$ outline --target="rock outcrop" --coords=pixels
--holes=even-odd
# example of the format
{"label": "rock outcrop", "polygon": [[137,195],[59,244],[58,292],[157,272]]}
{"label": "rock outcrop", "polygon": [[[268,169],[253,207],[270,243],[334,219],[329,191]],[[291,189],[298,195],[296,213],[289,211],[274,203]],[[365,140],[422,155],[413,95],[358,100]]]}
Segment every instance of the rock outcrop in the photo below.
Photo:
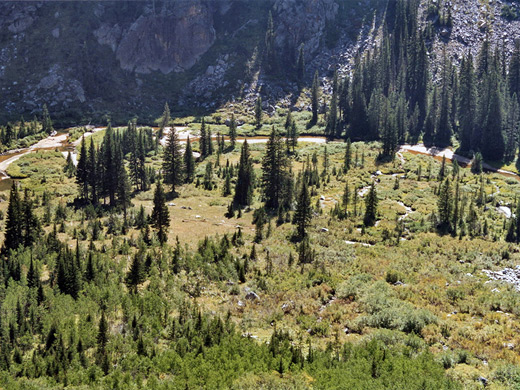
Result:
{"label": "rock outcrop", "polygon": [[[165,74],[175,71],[180,72],[192,67],[200,57],[211,47],[216,37],[212,16],[209,9],[199,1],[176,3],[172,11],[164,8],[161,14],[142,15],[123,33],[117,24],[111,28],[104,27],[97,34],[99,43],[108,43],[114,51],[122,69],[142,73],[148,73],[158,70]],[[122,37],[119,44],[115,45],[118,37]]]}
{"label": "rock outcrop", "polygon": [[307,58],[311,58],[317,53],[320,48],[327,23],[333,21],[336,17],[338,10],[338,3],[334,0],[277,0],[273,8],[277,22],[276,35],[276,43],[278,47],[297,47],[302,43],[304,44]]}

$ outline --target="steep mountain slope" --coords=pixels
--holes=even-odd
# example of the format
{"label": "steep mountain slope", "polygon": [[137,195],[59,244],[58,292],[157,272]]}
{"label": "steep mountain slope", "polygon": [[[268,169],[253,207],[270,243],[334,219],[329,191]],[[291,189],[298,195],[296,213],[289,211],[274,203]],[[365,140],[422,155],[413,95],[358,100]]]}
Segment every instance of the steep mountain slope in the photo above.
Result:
{"label": "steep mountain slope", "polygon": [[320,54],[326,45],[334,46],[340,18],[350,17],[348,23],[357,27],[352,21],[362,19],[372,3],[338,2],[334,0],[282,0],[257,2],[192,0],[164,2],[1,2],[0,7],[0,53],[2,64],[0,71],[2,117],[16,118],[23,113],[27,115],[38,112],[45,102],[57,118],[70,121],[110,114],[114,117],[132,115],[153,116],[166,100],[179,110],[184,105],[208,107],[239,92],[243,82],[251,78],[261,64],[268,11],[272,10],[276,25],[276,47],[289,61],[294,58],[301,43],[305,44],[308,61]]}
{"label": "steep mountain slope", "polygon": [[[284,77],[264,80],[262,64],[264,59],[266,26],[269,10],[273,14],[276,52],[279,58],[279,67],[285,70],[295,67],[299,45],[304,44],[308,84],[315,69],[328,76],[337,64],[344,74],[349,71],[354,53],[370,45],[380,27],[388,0],[349,1],[345,0],[279,0],[252,2],[229,0],[215,1],[196,0],[129,2],[0,2],[0,98],[0,118],[18,118],[21,113],[30,116],[38,112],[46,102],[58,121],[100,120],[106,114],[117,120],[125,120],[134,115],[147,122],[157,115],[164,101],[169,101],[174,111],[208,110],[237,97],[255,96],[260,89],[275,102],[295,91],[295,83]],[[493,45],[505,45],[511,52],[520,26],[515,17],[502,18],[503,8],[515,10],[515,5],[500,1],[467,1],[435,2],[423,0],[419,15],[425,23],[441,17],[450,10],[454,27],[436,29],[431,57],[435,62],[444,47],[457,63],[465,51],[471,50],[475,56],[486,34]]]}

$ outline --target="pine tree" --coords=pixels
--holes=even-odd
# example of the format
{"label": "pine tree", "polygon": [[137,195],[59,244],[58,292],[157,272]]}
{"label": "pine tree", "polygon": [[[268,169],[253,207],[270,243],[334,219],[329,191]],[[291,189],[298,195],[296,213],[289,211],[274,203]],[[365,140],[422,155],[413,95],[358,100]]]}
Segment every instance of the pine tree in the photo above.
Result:
{"label": "pine tree", "polygon": [[256,129],[260,129],[262,125],[262,115],[263,111],[262,110],[262,101],[261,96],[258,96],[255,105],[255,123]]}
{"label": "pine tree", "polygon": [[295,121],[292,121],[288,130],[286,138],[287,149],[290,153],[294,154],[298,143],[298,132]]}
{"label": "pine tree", "polygon": [[458,96],[458,105],[457,109],[460,126],[459,136],[460,144],[460,148],[462,152],[469,152],[472,148],[472,138],[475,126],[476,104],[476,98],[475,77],[473,59],[470,52],[467,57],[463,58],[460,69]]}
{"label": "pine tree", "polygon": [[503,114],[501,93],[496,69],[493,69],[487,77],[489,79],[486,86],[490,95],[488,104],[485,110],[485,118],[482,124],[482,136],[481,151],[484,159],[496,161],[500,161],[503,159],[505,151],[505,144],[502,130],[503,124]]}
{"label": "pine tree", "polygon": [[129,178],[125,167],[121,148],[119,148],[119,154],[117,166],[118,174],[118,185],[116,189],[117,200],[118,204],[122,207],[123,211],[124,221],[126,227],[127,215],[127,210],[131,205],[131,186]]}
{"label": "pine tree", "polygon": [[145,281],[145,273],[144,264],[142,258],[142,254],[139,252],[134,255],[128,272],[126,276],[126,283],[129,288],[135,293],[137,292],[137,286]]}
{"label": "pine tree", "polygon": [[348,138],[346,142],[345,154],[343,168],[343,172],[346,173],[350,170],[352,161],[352,151],[350,138]]}
{"label": "pine tree", "polygon": [[201,124],[199,142],[199,147],[200,151],[201,159],[203,159],[209,155],[209,148],[207,142],[207,135],[205,122],[205,118],[203,117],[202,116]]}
{"label": "pine tree", "polygon": [[368,195],[365,201],[365,205],[366,205],[364,218],[363,222],[366,227],[372,226],[375,224],[377,217],[377,203],[378,205],[377,193],[375,187],[375,182],[372,182]]}
{"label": "pine tree", "polygon": [[311,99],[312,117],[308,127],[311,127],[318,123],[318,116],[319,94],[319,83],[318,72],[316,71],[314,75],[313,80],[311,94]]}
{"label": "pine tree", "polygon": [[311,221],[312,216],[311,213],[311,200],[309,195],[308,186],[307,182],[304,180],[301,186],[300,192],[298,198],[297,206],[293,220],[293,224],[297,225],[297,239],[302,240],[306,235],[306,231]]}
{"label": "pine tree", "polygon": [[5,238],[2,250],[5,255],[11,249],[16,250],[21,245],[23,245],[23,226],[22,222],[23,218],[23,214],[22,205],[18,189],[18,185],[17,182],[13,182],[10,193],[5,229]]}
{"label": "pine tree", "polygon": [[511,96],[516,95],[517,98],[520,97],[520,42],[515,42],[515,48],[511,57],[509,66],[508,79],[508,89]]}
{"label": "pine tree", "polygon": [[153,203],[154,205],[152,213],[151,218],[153,225],[158,231],[158,238],[160,243],[162,244],[166,243],[167,239],[167,230],[170,225],[170,221],[169,212],[165,202],[166,200],[162,184],[159,179],[156,186]]}
{"label": "pine tree", "polygon": [[40,221],[34,213],[34,208],[33,203],[29,195],[28,189],[25,189],[24,198],[21,204],[22,221],[23,237],[23,243],[24,247],[29,247],[33,245],[38,239],[41,232],[41,228]]}
{"label": "pine tree", "polygon": [[117,151],[114,133],[110,122],[109,121],[102,144],[100,160],[102,171],[102,196],[104,197],[108,196],[110,206],[113,207],[116,203],[116,193],[118,185],[118,180]]}
{"label": "pine tree", "polygon": [[42,131],[48,134],[51,134],[54,130],[52,121],[50,117],[48,109],[46,104],[43,105],[42,114]]}
{"label": "pine tree", "polygon": [[108,341],[108,332],[109,332],[107,320],[106,319],[105,310],[103,310],[101,314],[101,316],[98,327],[97,341],[98,351],[100,355],[104,355],[106,352],[106,348]]}
{"label": "pine tree", "polygon": [[168,140],[165,149],[163,162],[164,182],[172,186],[172,193],[175,193],[175,188],[184,182],[185,172],[184,161],[179,140],[175,129],[172,128],[168,136]]}
{"label": "pine tree", "polygon": [[423,142],[425,146],[429,147],[433,145],[435,137],[436,126],[437,110],[437,89],[435,86],[429,105],[427,114],[425,119],[424,126]]}
{"label": "pine tree", "polygon": [[327,122],[325,130],[325,134],[330,138],[341,134],[337,134],[338,120],[337,112],[338,110],[337,106],[338,96],[338,75],[336,70],[334,74],[333,81],[333,91],[328,114],[327,115]]}
{"label": "pine tree", "polygon": [[93,203],[97,203],[98,199],[98,185],[99,181],[98,172],[98,160],[96,150],[94,144],[93,138],[91,136],[91,140],[88,154],[87,171],[87,178],[90,191],[90,199]]}
{"label": "pine tree", "polygon": [[[169,125],[171,118],[169,106],[167,102],[166,102],[164,107],[163,116],[162,114],[161,121],[159,131],[157,137],[157,143],[158,141],[159,143],[163,136],[165,127]],[[173,125],[172,127],[172,131],[174,129]]]}
{"label": "pine tree", "polygon": [[435,142],[437,146],[445,147],[451,145],[451,137],[452,133],[451,120],[451,111],[450,102],[451,102],[449,73],[450,65],[445,52],[444,53],[444,61],[442,74],[440,102],[438,122],[436,127]]}
{"label": "pine tree", "polygon": [[251,204],[253,189],[254,174],[247,140],[245,140],[242,147],[238,170],[238,174],[233,202],[236,206],[247,206]]}
{"label": "pine tree", "polygon": [[232,114],[229,124],[229,136],[232,148],[233,149],[234,149],[236,145],[237,133],[237,126],[234,114]]}
{"label": "pine tree", "polygon": [[262,165],[262,185],[266,207],[275,210],[284,203],[284,196],[286,192],[288,180],[288,174],[289,162],[285,153],[281,136],[273,125],[266,147],[266,151],[263,158]]}
{"label": "pine tree", "polygon": [[440,189],[438,202],[439,224],[439,230],[442,232],[451,232],[452,203],[452,195],[450,182],[448,178],[442,184]]}
{"label": "pine tree", "polygon": [[226,170],[225,179],[222,194],[225,197],[231,195],[231,179],[230,175],[229,170]]}
{"label": "pine tree", "polygon": [[191,146],[191,142],[189,136],[188,136],[186,144],[186,147],[185,152],[183,158],[184,158],[185,180],[186,183],[192,183],[194,179],[195,171],[195,162]]}
{"label": "pine tree", "polygon": [[91,282],[95,279],[96,275],[95,265],[94,264],[93,255],[92,251],[89,251],[85,271],[85,279],[87,282]]}
{"label": "pine tree", "polygon": [[40,280],[40,278],[36,269],[34,263],[32,256],[31,257],[30,266],[27,275],[27,284],[29,288],[33,288],[38,287]]}
{"label": "pine tree", "polygon": [[86,144],[85,139],[86,138],[82,137],[79,156],[78,159],[78,163],[76,173],[76,181],[79,187],[80,197],[83,199],[88,199],[88,170],[87,166],[88,162],[88,158]]}

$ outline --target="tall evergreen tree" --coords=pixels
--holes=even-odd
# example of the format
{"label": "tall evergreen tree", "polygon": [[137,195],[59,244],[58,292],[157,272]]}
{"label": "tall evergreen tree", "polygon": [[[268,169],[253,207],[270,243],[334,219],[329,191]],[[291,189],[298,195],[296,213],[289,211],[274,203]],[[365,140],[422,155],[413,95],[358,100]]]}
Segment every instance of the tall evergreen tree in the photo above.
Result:
{"label": "tall evergreen tree", "polygon": [[344,159],[343,169],[343,173],[346,173],[350,170],[352,162],[352,150],[350,138],[348,138],[346,142],[345,154]]}
{"label": "tall evergreen tree", "polygon": [[311,100],[312,116],[311,120],[309,124],[311,127],[315,125],[316,124],[318,120],[319,100],[319,83],[318,72],[316,71],[314,75],[313,80],[311,92]]}
{"label": "tall evergreen tree", "polygon": [[93,139],[91,136],[91,140],[88,153],[87,174],[87,178],[89,186],[90,194],[90,198],[93,203],[97,203],[99,194],[98,189],[98,184],[100,181],[98,174],[98,159],[96,150]]}
{"label": "tall evergreen tree", "polygon": [[34,207],[32,199],[30,198],[28,189],[25,189],[24,194],[24,198],[21,204],[22,221],[23,237],[23,244],[25,247],[29,247],[33,245],[38,239],[40,235],[41,231],[41,227],[40,222],[38,218],[34,212]]}
{"label": "tall evergreen tree", "polygon": [[151,218],[153,225],[158,231],[158,238],[160,243],[162,244],[166,243],[167,239],[167,231],[170,224],[169,212],[165,202],[166,202],[166,199],[161,181],[159,180],[156,186],[153,203],[154,205],[152,213]]}
{"label": "tall evergreen tree", "polygon": [[[165,127],[167,127],[170,123],[171,118],[169,106],[167,102],[166,102],[164,107],[163,116],[162,114],[159,130],[157,137],[158,143],[162,139],[164,132]],[[172,129],[174,128],[172,125]]]}
{"label": "tall evergreen tree", "polygon": [[515,42],[515,48],[511,57],[509,66],[508,79],[508,89],[511,95],[512,96],[516,94],[517,100],[520,95],[520,42]]}
{"label": "tall evergreen tree", "polygon": [[445,51],[444,56],[441,85],[441,91],[438,122],[436,128],[435,141],[436,145],[443,147],[451,145],[451,141],[450,139],[452,134],[451,119],[451,98],[450,85],[449,70],[451,66],[448,60]]}
{"label": "tall evergreen tree", "polygon": [[42,131],[48,134],[51,134],[54,130],[52,121],[46,104],[43,105],[42,114]]}
{"label": "tall evergreen tree", "polygon": [[100,159],[102,171],[102,197],[108,197],[110,206],[115,206],[116,202],[116,191],[118,187],[118,169],[116,161],[118,157],[116,149],[114,133],[110,122],[109,122],[103,139]]}
{"label": "tall evergreen tree", "polygon": [[183,158],[184,158],[185,180],[186,183],[190,183],[193,182],[195,173],[195,161],[193,156],[193,152],[191,146],[191,142],[189,136],[188,136],[186,144],[186,147]]}
{"label": "tall evergreen tree", "polygon": [[487,106],[482,106],[486,113],[482,113],[484,120],[482,123],[482,134],[481,151],[484,159],[499,161],[503,160],[505,149],[505,145],[503,133],[503,116],[502,99],[496,66],[492,66],[492,69],[487,76],[488,80],[485,87],[488,89],[489,98]]}
{"label": "tall evergreen tree", "polygon": [[260,94],[257,98],[255,105],[255,125],[257,129],[260,129],[262,125],[262,112],[263,114],[262,105],[262,100]]}
{"label": "tall evergreen tree", "polygon": [[207,135],[206,128],[205,119],[206,118],[202,117],[201,124],[199,141],[199,145],[201,157],[203,159],[209,155],[209,146],[207,143]]}
{"label": "tall evergreen tree", "polygon": [[24,241],[23,232],[23,212],[22,205],[18,189],[18,185],[17,182],[13,182],[10,192],[5,229],[5,238],[2,250],[5,254],[11,249],[16,250],[21,244],[22,246]]}
{"label": "tall evergreen tree", "polygon": [[303,180],[298,198],[296,210],[294,215],[293,222],[297,227],[297,239],[302,240],[306,235],[307,228],[310,224],[312,216],[311,213],[311,201],[306,180]]}
{"label": "tall evergreen tree", "polygon": [[129,288],[135,293],[137,292],[137,288],[139,284],[143,283],[145,279],[145,269],[143,260],[141,252],[137,252],[132,258],[132,262],[126,276],[126,283]]}
{"label": "tall evergreen tree", "polygon": [[375,182],[372,182],[369,192],[365,201],[365,211],[363,223],[366,227],[372,226],[375,224],[377,217],[377,207],[378,203],[377,194],[375,187]]}
{"label": "tall evergreen tree", "polygon": [[273,125],[266,147],[266,151],[263,158],[262,165],[263,174],[262,175],[262,185],[266,208],[276,209],[280,206],[284,206],[284,197],[286,193],[288,181],[288,174],[289,162],[284,149],[282,138]]}
{"label": "tall evergreen tree", "polygon": [[338,122],[338,116],[337,114],[338,110],[337,106],[338,96],[338,75],[336,70],[334,74],[333,81],[333,87],[332,96],[330,104],[329,111],[327,117],[327,122],[325,130],[326,135],[331,138],[335,136],[340,136],[340,134],[337,134]]}
{"label": "tall evergreen tree", "polygon": [[252,163],[250,159],[250,154],[247,140],[245,140],[242,147],[238,170],[238,174],[233,201],[235,205],[242,206],[247,206],[251,204],[253,189],[254,176]]}
{"label": "tall evergreen tree", "polygon": [[235,148],[237,136],[237,126],[234,114],[232,114],[229,124],[229,136],[232,148],[233,149]]}
{"label": "tall evergreen tree", "polygon": [[473,59],[470,52],[467,57],[463,58],[460,68],[458,95],[458,107],[457,109],[460,129],[459,134],[460,148],[462,152],[469,152],[472,148],[472,137],[475,125],[476,105],[476,87]]}
{"label": "tall evergreen tree", "polygon": [[81,199],[88,199],[88,168],[87,166],[88,162],[88,158],[86,144],[85,139],[86,138],[82,137],[79,156],[78,159],[78,163],[76,171],[76,181],[78,185]]}
{"label": "tall evergreen tree", "polygon": [[438,203],[439,225],[439,230],[443,232],[451,232],[452,203],[452,194],[450,182],[448,178],[442,183],[440,188],[439,195]]}
{"label": "tall evergreen tree", "polygon": [[172,128],[168,136],[168,140],[164,152],[163,166],[164,178],[164,183],[171,185],[173,194],[175,192],[175,188],[184,182],[185,174],[184,158],[181,150],[181,146],[175,128]]}

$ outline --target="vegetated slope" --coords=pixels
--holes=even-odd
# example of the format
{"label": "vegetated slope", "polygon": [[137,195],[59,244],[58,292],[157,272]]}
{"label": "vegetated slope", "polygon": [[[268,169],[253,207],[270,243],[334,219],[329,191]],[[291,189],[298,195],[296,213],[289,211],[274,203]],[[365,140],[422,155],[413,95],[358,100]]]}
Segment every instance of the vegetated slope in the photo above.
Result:
{"label": "vegetated slope", "polygon": [[308,57],[312,58],[322,50],[325,40],[332,46],[340,17],[349,16],[356,25],[369,7],[327,0],[298,2],[281,0],[253,2],[237,1],[181,1],[171,2],[2,2],[0,15],[2,68],[0,70],[3,116],[12,117],[39,111],[43,103],[47,103],[58,119],[78,120],[94,116],[97,120],[105,113],[127,117],[129,112],[139,114],[145,120],[168,100],[174,109],[181,109],[190,102],[207,108],[236,94],[257,69],[264,52],[266,23],[269,9],[277,20],[276,35],[277,50],[286,53],[288,59],[296,56],[299,45],[306,42],[308,49]]}

